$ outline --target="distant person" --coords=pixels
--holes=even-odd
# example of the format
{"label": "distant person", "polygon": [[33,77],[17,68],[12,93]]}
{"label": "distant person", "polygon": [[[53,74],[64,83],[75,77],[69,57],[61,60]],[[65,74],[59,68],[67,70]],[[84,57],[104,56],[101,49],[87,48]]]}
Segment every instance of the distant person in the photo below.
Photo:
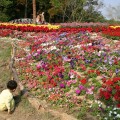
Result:
{"label": "distant person", "polygon": [[0,95],[0,111],[4,111],[7,110],[9,114],[13,112],[15,108],[15,102],[13,96],[13,91],[14,93],[17,87],[18,86],[16,81],[12,80],[10,80],[7,84],[7,89],[3,90]]}
{"label": "distant person", "polygon": [[44,24],[45,24],[44,12],[43,12],[40,14],[41,18],[41,23]]}
{"label": "distant person", "polygon": [[39,13],[36,18],[36,23],[39,24],[40,24],[40,18],[41,20]]}

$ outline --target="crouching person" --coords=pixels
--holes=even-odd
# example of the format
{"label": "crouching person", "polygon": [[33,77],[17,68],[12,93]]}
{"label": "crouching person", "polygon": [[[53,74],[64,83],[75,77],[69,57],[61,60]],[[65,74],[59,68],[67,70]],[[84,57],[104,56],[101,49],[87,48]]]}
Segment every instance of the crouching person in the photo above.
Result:
{"label": "crouching person", "polygon": [[0,95],[0,111],[4,111],[7,110],[9,114],[13,112],[15,108],[15,102],[13,96],[13,92],[16,90],[17,86],[17,82],[13,80],[10,80],[7,84],[7,89],[3,90]]}

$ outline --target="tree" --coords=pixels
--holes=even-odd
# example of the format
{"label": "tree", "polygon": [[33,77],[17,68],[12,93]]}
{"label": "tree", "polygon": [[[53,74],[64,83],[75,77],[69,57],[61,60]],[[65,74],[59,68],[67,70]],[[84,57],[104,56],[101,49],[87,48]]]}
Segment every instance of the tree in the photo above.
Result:
{"label": "tree", "polygon": [[12,1],[8,0],[0,0],[0,21],[8,21],[10,18],[8,13],[7,12],[7,11],[12,3]]}
{"label": "tree", "polygon": [[36,0],[32,0],[33,8],[33,22],[35,25],[36,21]]}
{"label": "tree", "polygon": [[73,0],[0,0],[0,14],[1,12],[0,20],[5,21],[21,18],[25,17],[32,18],[33,18],[35,24],[36,14],[36,10],[37,12],[38,13],[45,12],[45,17],[46,21],[57,22],[72,22],[76,21],[81,22],[95,22],[100,20],[101,21],[104,19],[100,12],[99,13],[98,8],[102,5],[97,1],[99,0],[74,0],[74,3]]}
{"label": "tree", "polygon": [[48,12],[49,12],[50,16],[50,18],[54,18],[52,17],[60,15],[62,16],[62,22],[67,21],[72,21],[70,22],[77,21],[85,21],[89,22],[94,20],[98,21],[100,19],[96,19],[99,18],[104,19],[100,12],[95,9],[96,6],[100,6],[98,2],[98,0],[74,0],[74,3],[73,0],[50,0],[51,6],[51,7]]}
{"label": "tree", "polygon": [[22,5],[26,7],[25,8],[24,18],[27,18],[27,10],[28,4],[28,0],[17,0],[17,3]]}

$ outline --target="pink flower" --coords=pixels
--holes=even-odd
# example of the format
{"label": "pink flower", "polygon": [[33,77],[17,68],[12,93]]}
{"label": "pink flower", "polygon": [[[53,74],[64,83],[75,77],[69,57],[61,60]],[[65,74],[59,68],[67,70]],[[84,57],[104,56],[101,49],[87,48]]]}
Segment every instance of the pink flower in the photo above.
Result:
{"label": "pink flower", "polygon": [[64,83],[60,83],[60,88],[65,88],[65,84]]}
{"label": "pink flower", "polygon": [[39,63],[36,65],[37,69],[40,69],[41,68],[41,64]]}
{"label": "pink flower", "polygon": [[88,90],[87,88],[86,94],[93,94],[93,91],[90,87]]}
{"label": "pink flower", "polygon": [[77,95],[80,95],[81,91],[80,89],[77,89],[76,92]]}

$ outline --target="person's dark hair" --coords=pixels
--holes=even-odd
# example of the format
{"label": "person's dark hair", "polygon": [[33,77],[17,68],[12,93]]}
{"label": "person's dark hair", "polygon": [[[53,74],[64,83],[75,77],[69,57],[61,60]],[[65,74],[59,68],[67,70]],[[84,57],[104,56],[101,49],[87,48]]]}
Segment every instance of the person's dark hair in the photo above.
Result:
{"label": "person's dark hair", "polygon": [[14,80],[10,80],[7,84],[7,88],[11,90],[13,90],[17,88],[17,82]]}

